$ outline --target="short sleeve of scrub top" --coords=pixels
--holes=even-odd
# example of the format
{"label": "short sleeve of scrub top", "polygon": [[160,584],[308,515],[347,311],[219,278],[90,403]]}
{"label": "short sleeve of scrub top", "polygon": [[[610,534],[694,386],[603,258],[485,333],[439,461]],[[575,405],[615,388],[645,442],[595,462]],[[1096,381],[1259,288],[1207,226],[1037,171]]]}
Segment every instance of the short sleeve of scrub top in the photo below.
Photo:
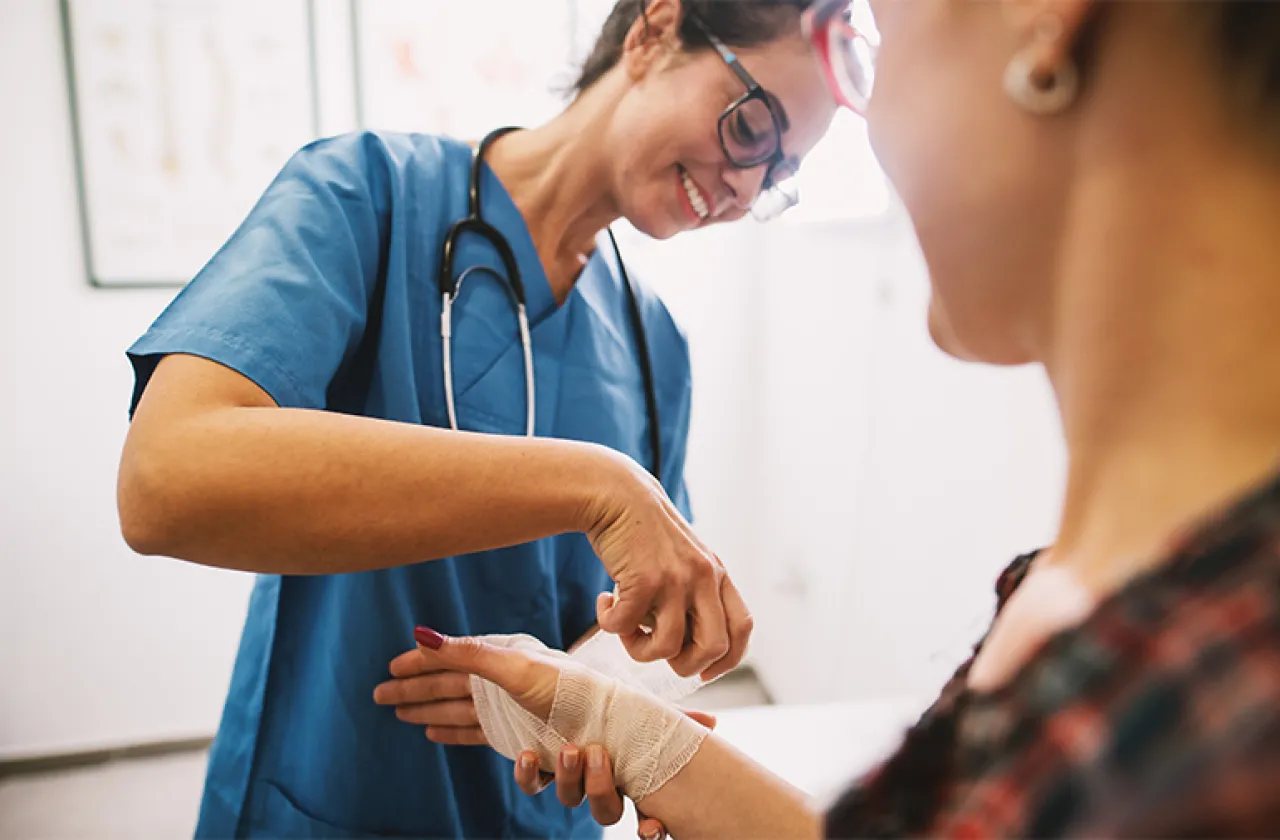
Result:
{"label": "short sleeve of scrub top", "polygon": [[264,194],[242,226],[129,353],[137,373],[134,408],[160,355],[177,351],[209,358],[255,381],[280,407],[325,408],[328,386],[344,360],[352,355],[363,333],[381,256],[380,223],[388,205],[389,183],[381,158],[397,151],[368,135],[340,143],[315,143],[295,155]]}

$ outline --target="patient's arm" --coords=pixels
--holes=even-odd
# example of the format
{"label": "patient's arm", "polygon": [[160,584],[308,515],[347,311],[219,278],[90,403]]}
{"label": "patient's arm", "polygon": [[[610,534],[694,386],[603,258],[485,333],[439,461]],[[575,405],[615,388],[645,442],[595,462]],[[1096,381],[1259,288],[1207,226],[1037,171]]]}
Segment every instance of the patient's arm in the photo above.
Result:
{"label": "patient's arm", "polygon": [[821,817],[802,793],[713,734],[707,738],[696,755],[671,781],[636,805],[648,815],[662,822],[674,837],[684,840],[688,838],[817,838],[821,836]]}
{"label": "patient's arm", "polygon": [[[802,793],[713,735],[708,735],[696,752],[667,782],[643,795],[636,804],[646,815],[662,822],[678,838],[819,838],[821,831],[821,818]],[[540,721],[549,720],[562,673],[575,667],[573,662],[524,649],[498,647],[476,639],[445,639],[438,649],[423,648],[423,656],[438,660],[440,667],[470,673],[497,686]],[[618,752],[635,748],[625,741],[606,745],[614,752],[615,766],[620,768],[630,757]],[[636,713],[632,696],[630,714]]]}

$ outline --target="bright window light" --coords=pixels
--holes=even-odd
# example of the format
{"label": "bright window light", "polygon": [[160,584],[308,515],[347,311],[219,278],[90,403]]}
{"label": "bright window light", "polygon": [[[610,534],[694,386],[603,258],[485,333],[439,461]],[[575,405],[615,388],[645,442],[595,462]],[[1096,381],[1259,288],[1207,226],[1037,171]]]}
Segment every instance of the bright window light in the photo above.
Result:
{"label": "bright window light", "polygon": [[868,141],[865,122],[861,117],[842,109],[835,119],[829,132],[805,159],[798,174],[800,203],[781,218],[790,222],[803,223],[877,217],[885,213],[889,206],[889,189],[885,178],[872,152]]}

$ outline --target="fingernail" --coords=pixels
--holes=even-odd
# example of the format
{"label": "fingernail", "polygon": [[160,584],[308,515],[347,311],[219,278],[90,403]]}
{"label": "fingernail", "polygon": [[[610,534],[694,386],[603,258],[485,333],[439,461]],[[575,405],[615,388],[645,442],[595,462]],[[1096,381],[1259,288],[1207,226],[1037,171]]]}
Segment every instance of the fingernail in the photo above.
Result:
{"label": "fingernail", "polygon": [[588,765],[590,769],[598,771],[604,769],[604,757],[602,748],[596,744],[587,748]]}
{"label": "fingernail", "polygon": [[418,626],[414,632],[414,637],[417,643],[422,646],[432,650],[439,650],[442,646],[444,642],[444,637],[436,631],[424,626]]}
{"label": "fingernail", "polygon": [[653,832],[646,834],[641,835],[642,840],[658,840],[661,836],[661,832],[653,831]]}
{"label": "fingernail", "polygon": [[565,768],[571,770],[575,769],[578,765],[579,759],[579,755],[576,749],[570,748],[563,753],[562,758]]}
{"label": "fingernail", "polygon": [[534,768],[534,760],[532,756],[528,755],[521,755],[520,760],[521,767],[527,770]]}

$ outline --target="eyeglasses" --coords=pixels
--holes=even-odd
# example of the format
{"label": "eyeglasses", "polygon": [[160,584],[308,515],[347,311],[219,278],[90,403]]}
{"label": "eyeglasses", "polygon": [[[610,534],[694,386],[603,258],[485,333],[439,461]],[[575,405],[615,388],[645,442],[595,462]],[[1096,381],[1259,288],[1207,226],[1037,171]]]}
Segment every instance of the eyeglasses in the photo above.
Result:
{"label": "eyeglasses", "polygon": [[875,62],[879,40],[853,25],[854,2],[850,0],[824,0],[811,7],[803,16],[802,25],[820,58],[832,93],[838,102],[859,114],[864,114],[872,94],[875,78]]}
{"label": "eyeglasses", "polygon": [[736,168],[749,169],[768,166],[761,190],[751,205],[751,214],[759,221],[770,221],[799,203],[796,165],[786,158],[782,150],[782,136],[788,126],[785,116],[780,113],[772,98],[742,65],[734,53],[697,17],[688,12],[688,18],[701,32],[747,89],[746,93],[729,105],[721,115],[718,124],[719,140],[727,160]]}

